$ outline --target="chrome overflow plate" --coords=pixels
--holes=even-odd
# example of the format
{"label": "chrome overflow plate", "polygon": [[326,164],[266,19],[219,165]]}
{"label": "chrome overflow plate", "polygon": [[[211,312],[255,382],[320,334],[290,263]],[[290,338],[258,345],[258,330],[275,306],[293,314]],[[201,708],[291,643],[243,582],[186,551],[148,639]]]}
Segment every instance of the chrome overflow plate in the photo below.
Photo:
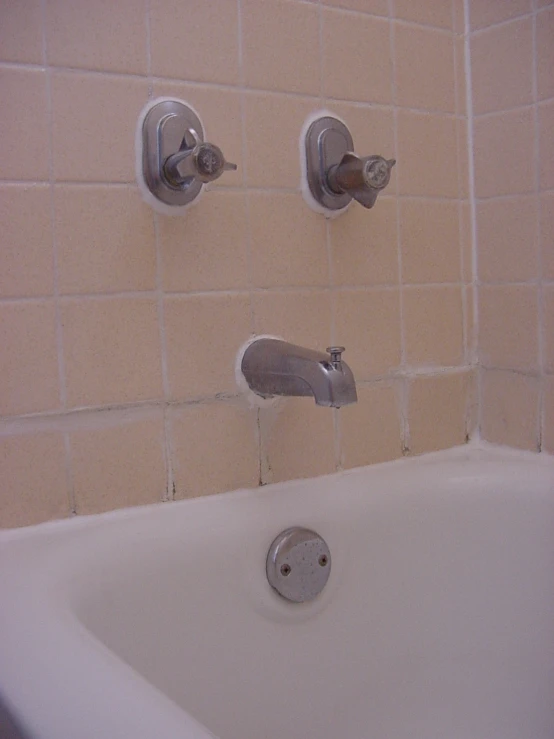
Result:
{"label": "chrome overflow plate", "polygon": [[269,583],[282,597],[292,602],[300,603],[312,600],[322,591],[328,580],[331,569],[331,554],[328,546],[322,537],[312,530],[299,527],[293,527],[281,532],[272,543],[269,549],[266,562],[266,570]]}

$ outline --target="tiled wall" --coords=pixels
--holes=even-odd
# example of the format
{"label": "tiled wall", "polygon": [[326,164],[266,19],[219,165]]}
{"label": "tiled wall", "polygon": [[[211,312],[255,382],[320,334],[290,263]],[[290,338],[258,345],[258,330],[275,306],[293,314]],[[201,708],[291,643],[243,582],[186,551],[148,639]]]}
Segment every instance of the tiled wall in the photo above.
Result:
{"label": "tiled wall", "polygon": [[[129,505],[193,496],[382,461],[463,443],[473,425],[473,302],[468,196],[463,3],[459,0],[270,0],[1,0],[0,5],[0,206],[2,213],[0,269],[0,525],[13,526]],[[221,178],[185,218],[160,217],[142,202],[135,183],[134,129],[139,112],[148,99],[164,94],[189,100],[201,113],[209,136],[239,168]],[[236,349],[254,333],[272,333],[316,349],[343,342],[358,382],[359,404],[337,411],[318,407],[309,399],[283,399],[278,411],[254,411],[238,395],[233,372]],[[308,209],[301,198],[298,138],[305,116],[325,106],[348,121],[360,154],[379,153],[399,159],[390,185],[371,212],[357,205],[332,223]],[[517,116],[504,125],[523,125]]]}
{"label": "tiled wall", "polygon": [[525,449],[554,451],[554,3],[543,0],[470,0],[474,171],[479,291],[479,340],[481,431],[484,439]]}

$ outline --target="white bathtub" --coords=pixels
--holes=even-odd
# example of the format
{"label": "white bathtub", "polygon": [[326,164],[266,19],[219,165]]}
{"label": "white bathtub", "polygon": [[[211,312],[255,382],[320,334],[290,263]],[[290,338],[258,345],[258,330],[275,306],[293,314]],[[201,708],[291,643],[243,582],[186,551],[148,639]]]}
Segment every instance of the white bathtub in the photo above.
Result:
{"label": "white bathtub", "polygon": [[[226,739],[552,739],[554,734],[554,458],[487,448],[466,448],[301,482],[60,522],[0,535],[0,696],[28,737],[35,739],[202,739],[211,735]],[[325,590],[310,604],[289,604],[271,589],[265,577],[266,552],[275,535],[292,524],[313,528],[326,539],[332,554],[332,572]]]}

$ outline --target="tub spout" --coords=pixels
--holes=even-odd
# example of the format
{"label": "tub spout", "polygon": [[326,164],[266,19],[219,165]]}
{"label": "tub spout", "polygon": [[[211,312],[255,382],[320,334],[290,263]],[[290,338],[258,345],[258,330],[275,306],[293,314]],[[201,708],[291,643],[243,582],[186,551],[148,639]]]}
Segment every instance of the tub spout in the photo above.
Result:
{"label": "tub spout", "polygon": [[304,348],[281,340],[264,338],[255,341],[249,345],[242,357],[241,370],[251,390],[263,397],[274,396],[313,396],[317,405],[332,407],[339,407],[357,402],[356,386],[352,372],[346,363],[342,361],[341,356],[344,347],[331,347],[327,349],[327,354]]}

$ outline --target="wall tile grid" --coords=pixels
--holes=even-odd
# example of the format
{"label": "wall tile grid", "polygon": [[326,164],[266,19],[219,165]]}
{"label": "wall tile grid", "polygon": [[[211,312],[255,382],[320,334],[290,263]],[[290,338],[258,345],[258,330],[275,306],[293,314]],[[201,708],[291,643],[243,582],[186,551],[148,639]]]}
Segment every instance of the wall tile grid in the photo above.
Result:
{"label": "wall tile grid", "polygon": [[[475,350],[465,91],[463,3],[459,0],[271,0],[212,0],[202,3],[185,0],[26,0],[20,3],[0,1],[0,83],[5,104],[0,111],[0,205],[3,225],[0,255],[0,467],[2,480],[0,526],[17,526],[65,516],[217,492],[291,478],[316,475],[464,443],[475,422]],[[135,183],[134,131],[139,112],[148,99],[162,95],[184,98],[201,112],[209,136],[239,168],[217,181],[184,218],[159,216],[143,203]],[[271,333],[317,349],[341,342],[358,381],[359,404],[337,411],[316,407],[311,399],[284,399],[277,409],[251,410],[236,390],[233,364],[238,347],[254,333]],[[379,153],[399,159],[390,186],[370,213],[357,206],[331,222],[307,209],[300,194],[299,134],[306,115],[325,107],[348,121],[360,154]],[[505,125],[524,128],[540,107],[548,117],[548,103],[520,110]]]}
{"label": "wall tile grid", "polygon": [[543,0],[514,0],[510,1],[470,0],[470,50],[472,85],[475,214],[478,259],[477,274],[479,313],[480,419],[481,433],[486,440],[532,450],[554,451],[554,135],[554,3]]}

